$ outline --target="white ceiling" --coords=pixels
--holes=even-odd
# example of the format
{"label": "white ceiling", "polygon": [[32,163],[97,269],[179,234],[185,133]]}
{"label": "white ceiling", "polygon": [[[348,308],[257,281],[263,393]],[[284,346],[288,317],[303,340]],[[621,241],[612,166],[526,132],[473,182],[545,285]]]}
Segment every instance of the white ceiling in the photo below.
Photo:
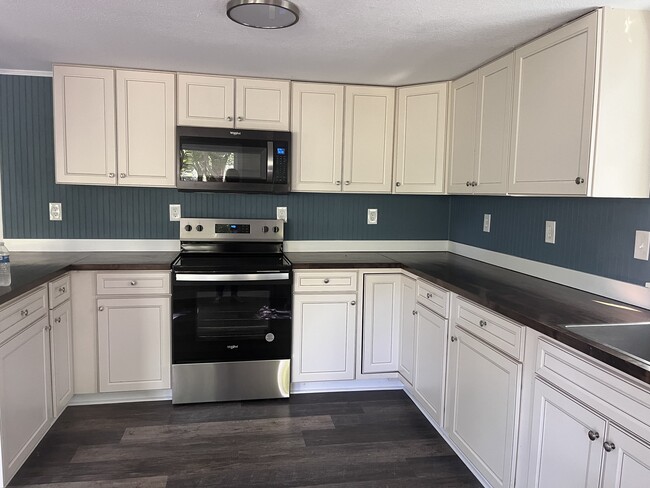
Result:
{"label": "white ceiling", "polygon": [[[452,79],[538,35],[595,8],[593,0],[294,0],[302,12],[299,23],[287,29],[272,31],[246,28],[232,22],[225,15],[226,0],[0,0],[0,69],[50,71],[52,63],[87,64],[321,81],[390,85],[400,85]],[[650,10],[650,0],[608,0],[608,6]]]}

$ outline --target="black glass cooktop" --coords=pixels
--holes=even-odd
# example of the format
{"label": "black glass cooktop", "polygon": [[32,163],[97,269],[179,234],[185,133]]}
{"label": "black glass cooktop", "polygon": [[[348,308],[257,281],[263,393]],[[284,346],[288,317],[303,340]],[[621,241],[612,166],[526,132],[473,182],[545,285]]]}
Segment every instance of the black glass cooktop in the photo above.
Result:
{"label": "black glass cooktop", "polygon": [[210,253],[181,253],[172,265],[172,269],[177,272],[228,273],[248,273],[278,271],[289,271],[291,268],[291,263],[285,258],[283,254],[232,254],[218,253],[214,254]]}
{"label": "black glass cooktop", "polygon": [[650,323],[640,323],[636,324],[615,324],[576,326],[567,326],[567,329],[581,336],[599,343],[607,345],[620,351],[634,356],[650,363]]}

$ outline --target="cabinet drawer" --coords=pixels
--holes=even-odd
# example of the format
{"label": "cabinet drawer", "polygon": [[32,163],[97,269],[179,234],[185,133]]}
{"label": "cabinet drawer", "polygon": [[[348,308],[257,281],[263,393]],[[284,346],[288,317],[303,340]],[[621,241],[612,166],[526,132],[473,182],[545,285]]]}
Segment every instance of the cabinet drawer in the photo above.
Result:
{"label": "cabinet drawer", "polygon": [[53,281],[48,284],[49,300],[49,308],[53,309],[64,302],[69,299],[71,294],[70,289],[70,276],[67,274]]}
{"label": "cabinet drawer", "polygon": [[21,296],[5,305],[0,310],[0,343],[4,342],[18,331],[35,321],[46,314],[48,309],[47,291],[45,286],[41,286],[32,292]]}
{"label": "cabinet drawer", "polygon": [[442,288],[425,281],[417,280],[417,301],[444,318],[449,318],[449,304],[450,292]]}
{"label": "cabinet drawer", "polygon": [[536,364],[536,373],[541,377],[552,383],[616,421],[624,425],[628,423],[627,419],[631,418],[641,422],[646,426],[650,426],[650,388],[642,387],[609,370],[607,366],[593,359],[584,357],[582,354],[567,347],[557,345],[550,339],[540,338],[538,345]]}
{"label": "cabinet drawer", "polygon": [[339,271],[328,271],[306,272],[298,272],[294,273],[294,292],[313,292],[330,291],[334,292],[347,291],[357,292],[357,272]]}
{"label": "cabinet drawer", "polygon": [[168,272],[154,273],[144,273],[129,272],[125,273],[97,273],[97,295],[117,295],[170,294],[170,277]]}
{"label": "cabinet drawer", "polygon": [[517,359],[522,360],[525,336],[525,327],[509,320],[504,317],[454,295],[453,305],[456,323],[496,348]]}

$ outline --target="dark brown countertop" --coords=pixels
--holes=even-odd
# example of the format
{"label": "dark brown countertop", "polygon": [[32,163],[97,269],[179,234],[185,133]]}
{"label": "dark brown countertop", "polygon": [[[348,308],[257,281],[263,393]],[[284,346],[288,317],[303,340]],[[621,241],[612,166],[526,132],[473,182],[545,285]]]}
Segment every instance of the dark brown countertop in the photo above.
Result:
{"label": "dark brown countertop", "polygon": [[[650,322],[650,311],[579,290],[446,252],[392,252],[386,253],[286,253],[295,269],[385,267],[399,267],[455,293],[566,344],[650,384],[650,363],[607,346],[582,337],[567,329],[566,325]],[[373,257],[378,257],[378,262],[372,262]],[[368,259],[363,258],[363,254],[369,254]]]}
{"label": "dark brown countertop", "polygon": [[12,282],[10,287],[0,287],[0,305],[68,271],[75,270],[117,270],[121,269],[136,270],[169,270],[172,262],[179,252],[13,252],[10,257]]}

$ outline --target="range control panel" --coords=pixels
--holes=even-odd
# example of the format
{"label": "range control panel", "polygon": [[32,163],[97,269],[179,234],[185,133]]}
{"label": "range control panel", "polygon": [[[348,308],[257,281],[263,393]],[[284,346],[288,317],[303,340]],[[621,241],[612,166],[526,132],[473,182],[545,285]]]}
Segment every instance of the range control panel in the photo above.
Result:
{"label": "range control panel", "polygon": [[242,242],[249,241],[282,242],[284,238],[284,220],[243,219],[188,219],[180,219],[180,241],[237,241]]}

